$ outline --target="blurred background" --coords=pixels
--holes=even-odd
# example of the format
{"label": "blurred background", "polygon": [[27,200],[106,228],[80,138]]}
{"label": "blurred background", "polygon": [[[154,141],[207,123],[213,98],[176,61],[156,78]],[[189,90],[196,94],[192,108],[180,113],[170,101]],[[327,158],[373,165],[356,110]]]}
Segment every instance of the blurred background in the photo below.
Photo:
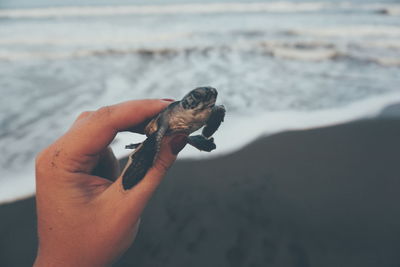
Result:
{"label": "blurred background", "polygon": [[[310,129],[368,118],[375,118],[389,107],[388,117],[396,117],[399,113],[395,104],[400,102],[400,2],[396,0],[347,0],[343,1],[303,0],[277,1],[180,0],[160,1],[120,0],[113,1],[97,0],[0,0],[0,138],[0,202],[8,202],[34,194],[33,162],[36,153],[45,147],[65,132],[79,113],[130,99],[151,98],[180,98],[188,91],[198,86],[211,85],[219,90],[218,102],[224,104],[228,110],[226,122],[216,136],[217,149],[210,157],[228,157],[263,136],[290,130]],[[124,145],[144,138],[120,133],[112,145],[118,157],[127,156]],[[233,256],[227,266],[286,266],[284,262],[268,265],[265,259],[254,265]],[[185,162],[210,156],[188,148],[181,155]],[[300,257],[296,264],[289,266],[308,266],[321,261],[305,260],[297,246],[288,249]],[[260,149],[259,154],[249,153],[246,160],[238,160],[239,165],[258,161],[265,151]],[[223,262],[213,265],[206,261],[198,266],[225,266]],[[241,230],[238,238],[243,242],[246,238],[245,230]],[[308,148],[315,146],[312,137]],[[339,266],[359,266],[353,260],[353,264]],[[316,253],[323,262],[326,257]],[[267,170],[260,176],[272,174]],[[362,147],[371,147],[367,141]],[[388,129],[380,125],[373,128]],[[323,196],[311,200],[318,202]],[[369,127],[361,133],[370,132]],[[343,141],[349,134],[343,134]],[[350,160],[356,160],[358,153]],[[360,154],[369,153],[359,150]]]}
{"label": "blurred background", "polygon": [[[394,1],[261,1],[257,2],[235,1],[121,1],[44,1],[2,0],[0,6],[0,86],[3,93],[0,105],[0,134],[1,198],[11,199],[15,196],[31,193],[33,189],[31,162],[35,154],[64,132],[80,112],[131,99],[172,97],[178,99],[194,87],[210,84],[220,91],[219,101],[227,106],[229,130],[221,131],[219,153],[231,151],[265,133],[270,134],[284,129],[318,126],[339,122],[371,114],[390,102],[400,100],[400,18],[400,5]],[[124,142],[118,142],[113,146],[119,156],[123,155]],[[230,130],[245,122],[246,131]],[[16,178],[7,180],[11,173]],[[194,151],[188,156],[200,155]],[[16,183],[19,191],[14,193]]]}

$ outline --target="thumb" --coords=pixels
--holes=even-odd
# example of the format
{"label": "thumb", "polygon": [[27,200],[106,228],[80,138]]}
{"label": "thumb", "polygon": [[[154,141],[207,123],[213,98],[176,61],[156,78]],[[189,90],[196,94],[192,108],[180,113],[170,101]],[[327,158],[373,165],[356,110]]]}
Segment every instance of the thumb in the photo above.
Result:
{"label": "thumb", "polygon": [[148,201],[162,180],[168,170],[175,161],[179,152],[183,149],[187,142],[187,135],[177,135],[173,136],[165,137],[162,142],[160,150],[154,165],[149,170],[141,181],[132,188],[128,190],[124,190],[122,184],[122,177],[120,176],[104,193],[104,197],[109,201],[116,204],[118,209],[122,216],[129,220],[130,219],[125,217],[131,217],[131,222],[136,222]]}
{"label": "thumb", "polygon": [[176,159],[179,152],[184,148],[187,143],[187,135],[181,134],[169,137],[166,137],[162,144],[159,155],[158,155],[154,164],[149,171],[150,172],[153,168],[154,170],[153,176],[163,178],[163,177]]}

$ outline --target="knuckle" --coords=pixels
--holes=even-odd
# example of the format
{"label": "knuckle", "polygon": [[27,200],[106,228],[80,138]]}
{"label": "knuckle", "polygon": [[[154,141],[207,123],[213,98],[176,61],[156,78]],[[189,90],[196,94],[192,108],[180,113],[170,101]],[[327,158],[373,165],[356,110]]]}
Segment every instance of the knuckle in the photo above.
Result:
{"label": "knuckle", "polygon": [[81,113],[80,114],[77,118],[77,120],[80,120],[86,118],[92,114],[94,112],[89,111],[85,111]]}
{"label": "knuckle", "polygon": [[161,157],[159,159],[158,157],[156,164],[155,163],[154,167],[159,173],[164,174],[168,171],[171,166],[170,161],[165,159]]}
{"label": "knuckle", "polygon": [[48,147],[44,149],[36,155],[35,160],[35,169],[38,175],[39,174],[44,174],[50,170],[54,170],[58,168],[59,162],[59,158],[61,155],[61,151],[62,149],[58,147],[54,144],[53,144]]}
{"label": "knuckle", "polygon": [[40,170],[44,168],[45,168],[48,163],[49,148],[45,148],[36,155],[35,160],[35,168],[36,170]]}
{"label": "knuckle", "polygon": [[95,111],[95,114],[100,117],[109,116],[111,114],[112,110],[111,106],[104,106]]}

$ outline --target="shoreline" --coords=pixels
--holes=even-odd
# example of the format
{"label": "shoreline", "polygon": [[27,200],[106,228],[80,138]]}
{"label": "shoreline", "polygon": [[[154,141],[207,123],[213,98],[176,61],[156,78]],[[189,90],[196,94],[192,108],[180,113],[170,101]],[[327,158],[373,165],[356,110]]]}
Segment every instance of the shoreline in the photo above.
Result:
{"label": "shoreline", "polygon": [[[235,120],[228,116],[223,125],[223,131],[217,131],[214,136],[217,143],[217,150],[212,153],[200,153],[197,149],[190,147],[183,150],[180,154],[180,158],[198,160],[213,158],[212,159],[237,152],[259,139],[289,131],[304,130],[309,130],[349,123],[360,120],[377,119],[391,119],[400,118],[400,93],[392,93],[373,98],[369,98],[361,100],[339,109],[328,109],[318,112],[301,112],[289,111],[260,114],[260,117],[253,117],[235,116]],[[21,163],[22,168],[17,173],[5,170],[2,173],[4,177],[13,176],[15,179],[6,179],[0,187],[0,205],[22,200],[33,196],[35,188],[34,179],[34,156],[38,151],[25,151],[25,153],[33,153],[31,161]],[[111,146],[117,158],[124,158],[131,152],[125,149],[125,144],[140,142],[145,138],[141,135],[137,135],[126,132],[118,133]],[[350,114],[341,119],[340,113]],[[229,140],[235,140],[234,145]]]}
{"label": "shoreline", "polygon": [[[400,245],[396,239],[397,227],[400,223],[400,214],[395,203],[399,203],[400,173],[398,162],[400,155],[400,120],[382,118],[365,120],[333,126],[308,130],[285,132],[261,138],[237,152],[219,157],[199,160],[183,159],[176,162],[150,202],[143,215],[141,228],[134,244],[114,266],[211,266],[262,266],[266,265],[275,266],[392,266],[400,263],[398,252]],[[0,206],[0,266],[31,266],[36,253],[36,225],[34,197]]]}

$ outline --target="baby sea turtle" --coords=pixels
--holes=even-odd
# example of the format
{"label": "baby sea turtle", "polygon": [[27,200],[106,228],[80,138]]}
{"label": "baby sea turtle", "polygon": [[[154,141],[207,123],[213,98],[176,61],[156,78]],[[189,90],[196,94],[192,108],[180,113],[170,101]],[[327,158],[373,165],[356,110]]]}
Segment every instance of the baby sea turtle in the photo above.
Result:
{"label": "baby sea turtle", "polygon": [[[200,150],[209,152],[215,149],[214,139],[211,137],[219,127],[225,116],[225,109],[223,105],[216,106],[217,90],[211,87],[200,87],[191,91],[180,101],[176,101],[172,103],[150,121],[145,128],[145,132],[147,139],[142,143],[127,145],[126,148],[136,149],[129,156],[128,162],[122,173],[123,178],[122,183],[125,190],[131,188],[139,182],[140,182],[147,172],[154,164],[158,154],[163,136],[175,134],[183,134],[188,135],[188,144],[193,146]],[[201,135],[189,136],[189,135],[204,126]]]}

